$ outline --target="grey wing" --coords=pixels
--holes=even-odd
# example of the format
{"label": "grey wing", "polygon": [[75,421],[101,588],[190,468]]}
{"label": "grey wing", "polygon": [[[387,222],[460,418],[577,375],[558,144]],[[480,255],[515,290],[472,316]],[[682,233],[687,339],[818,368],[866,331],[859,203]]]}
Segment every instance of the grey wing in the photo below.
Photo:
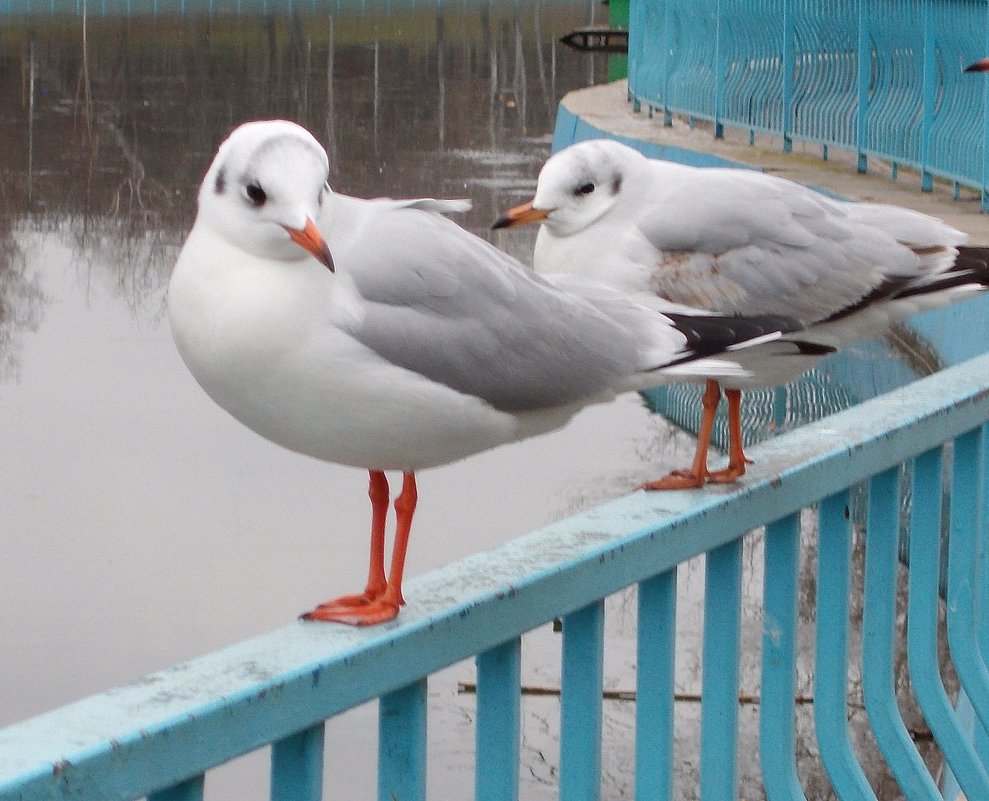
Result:
{"label": "grey wing", "polygon": [[437,215],[406,209],[377,215],[368,222],[359,247],[340,269],[350,274],[361,297],[362,315],[349,327],[349,334],[387,360],[461,392],[481,398],[502,411],[521,411],[568,404],[615,388],[638,368],[639,348],[626,328],[580,296],[559,290],[534,275],[501,251]]}
{"label": "grey wing", "polygon": [[908,217],[926,228],[930,236],[950,240],[955,230],[920,213],[889,207],[863,207],[834,200],[793,182],[745,170],[694,170],[683,173],[674,188],[665,187],[662,196],[644,204],[633,225],[655,251],[655,289],[671,300],[727,313],[756,314],[791,314],[807,322],[826,318],[866,297],[891,280],[906,279],[925,269],[921,257],[896,237]]}

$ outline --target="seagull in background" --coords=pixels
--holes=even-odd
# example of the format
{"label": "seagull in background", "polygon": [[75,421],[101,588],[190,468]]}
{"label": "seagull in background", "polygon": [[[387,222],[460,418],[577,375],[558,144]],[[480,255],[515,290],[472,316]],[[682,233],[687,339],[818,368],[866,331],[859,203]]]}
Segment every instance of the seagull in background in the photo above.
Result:
{"label": "seagull in background", "polygon": [[[569,147],[552,156],[542,168],[533,200],[507,211],[492,227],[505,228],[527,223],[541,223],[534,251],[534,269],[544,275],[572,274],[608,284],[631,297],[655,297],[726,315],[790,315],[806,326],[795,347],[749,365],[751,374],[740,379],[707,377],[693,465],[643,485],[646,489],[679,489],[735,481],[746,472],[741,427],[741,389],[785,384],[837,349],[881,334],[889,325],[915,312],[947,304],[984,289],[989,281],[989,248],[963,247],[967,235],[932,217],[897,206],[836,201],[800,184],[753,170],[698,168],[646,157],[635,149],[612,140],[589,140]],[[710,437],[723,386],[728,400],[729,456],[727,468],[713,471],[706,466]]]}
{"label": "seagull in background", "polygon": [[[390,620],[399,613],[406,551],[417,501],[415,472],[562,427],[583,406],[612,399],[617,393],[708,376],[724,381],[744,374],[734,355],[799,327],[794,321],[776,316],[745,318],[663,311],[581,278],[540,276],[438,213],[463,208],[454,201],[359,199],[333,192],[328,185],[328,154],[308,131],[288,121],[258,121],[241,125],[221,144],[200,188],[196,221],[180,254],[169,285],[168,309],[175,342],[188,369],[210,397],[240,422],[275,443],[319,459],[368,470],[372,518],[368,580],[363,592],[327,601],[302,617],[365,626]],[[403,472],[402,490],[395,501],[396,530],[389,573],[384,570],[385,532],[389,501],[387,469]]]}

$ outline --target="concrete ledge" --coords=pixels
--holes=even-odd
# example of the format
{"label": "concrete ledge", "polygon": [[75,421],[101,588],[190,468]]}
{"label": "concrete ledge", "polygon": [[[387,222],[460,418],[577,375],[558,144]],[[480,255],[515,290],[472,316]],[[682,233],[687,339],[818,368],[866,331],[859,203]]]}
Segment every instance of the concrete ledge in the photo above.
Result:
{"label": "concrete ledge", "polygon": [[724,140],[715,140],[712,125],[699,121],[692,129],[684,118],[675,117],[673,127],[664,127],[661,112],[651,117],[646,109],[636,113],[628,97],[628,82],[623,80],[571,92],[564,97],[559,107],[554,142],[554,151],[579,140],[600,136],[619,139],[634,145],[648,155],[700,166],[725,166],[746,167],[774,173],[840,197],[862,201],[890,203],[914,209],[943,219],[971,236],[973,244],[989,244],[989,215],[980,214],[978,196],[974,191],[962,189],[962,198],[955,202],[950,186],[936,180],[933,193],[921,193],[917,174],[901,167],[898,181],[892,181],[890,166],[877,159],[870,159],[869,174],[856,173],[854,154],[831,147],[828,162],[822,159],[820,145],[794,142],[794,153],[782,153],[782,139],[758,134],[755,145],[748,145],[748,131],[726,126]]}

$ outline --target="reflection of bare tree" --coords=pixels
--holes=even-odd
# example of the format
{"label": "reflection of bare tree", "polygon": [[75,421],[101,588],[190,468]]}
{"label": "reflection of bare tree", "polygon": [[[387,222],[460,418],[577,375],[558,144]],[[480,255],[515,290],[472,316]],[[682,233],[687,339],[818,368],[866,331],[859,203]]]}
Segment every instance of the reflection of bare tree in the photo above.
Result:
{"label": "reflection of bare tree", "polygon": [[[328,17],[326,67],[326,103],[323,129],[325,145],[329,153],[336,153],[337,149],[336,138],[335,114],[334,77],[335,38],[333,15]],[[330,168],[331,181],[335,178],[337,167],[335,159],[331,159]]]}
{"label": "reflection of bare tree", "polygon": [[[546,71],[546,61],[543,51],[543,40],[540,19],[540,8],[538,4],[533,4],[533,28],[536,52],[536,66],[539,83],[546,105],[548,114],[555,114],[555,107],[556,99],[547,84]],[[551,44],[551,50],[556,46]]]}
{"label": "reflection of bare tree", "polygon": [[[172,209],[172,193],[161,181],[149,176],[136,142],[125,135],[120,123],[127,118],[118,101],[108,96],[97,103],[92,96],[85,2],[83,8],[80,82],[82,89],[81,109],[85,127],[82,143],[86,157],[84,198],[81,213],[71,215],[65,228],[73,243],[75,252],[85,254],[84,265],[89,272],[98,264],[109,278],[114,291],[134,308],[161,286],[174,256],[174,249],[168,248],[163,219]],[[119,165],[113,181],[100,174],[105,163],[107,146]],[[130,71],[125,57],[122,71],[126,76]],[[97,185],[105,180],[102,193],[96,190]]]}
{"label": "reflection of bare tree", "polygon": [[[15,239],[13,228],[14,220],[12,216],[0,214],[0,382],[12,375],[16,375],[19,365],[17,338],[21,332],[35,330],[41,321],[45,299],[35,276],[28,275],[25,257]],[[9,198],[4,182],[0,178],[0,202],[6,205]]]}
{"label": "reflection of bare tree", "polygon": [[[450,177],[449,160],[482,144],[492,153],[531,151],[531,143],[520,141],[521,131],[549,132],[556,102],[526,103],[526,75],[544,75],[555,50],[547,45],[560,31],[580,22],[585,9],[549,0],[540,4],[539,21],[547,47],[535,46],[530,4],[430,5],[422,10],[339,11],[332,19],[322,15],[217,16],[49,19],[6,24],[0,59],[0,101],[13,112],[0,129],[0,171],[19,186],[30,183],[31,193],[0,213],[29,213],[34,223],[67,238],[95,279],[107,283],[134,305],[163,282],[176,247],[192,221],[197,185],[217,142],[236,124],[250,118],[289,117],[321,133],[330,149],[334,183],[342,190],[365,195],[462,194],[471,184]],[[530,171],[529,162],[500,163],[493,159],[473,163],[473,178]],[[585,60],[575,55],[567,62],[570,78],[561,81],[561,91],[580,85]],[[486,227],[500,199],[495,194],[478,204],[476,228]],[[11,73],[26,76],[19,82],[4,79]]]}
{"label": "reflection of bare tree", "polygon": [[513,92],[516,100],[518,113],[518,120],[522,133],[527,133],[527,117],[526,113],[528,92],[526,62],[522,22],[518,7],[516,7],[516,12],[513,20],[515,53],[514,68]]}
{"label": "reflection of bare tree", "polygon": [[26,48],[27,62],[25,71],[27,79],[27,96],[12,104],[13,108],[25,108],[28,118],[26,150],[26,175],[15,175],[12,181],[5,180],[5,174],[11,172],[0,167],[0,209],[5,209],[7,213],[0,213],[0,381],[17,372],[19,365],[17,335],[25,330],[34,331],[41,320],[45,299],[35,276],[29,274],[25,257],[15,235],[15,227],[21,219],[14,209],[24,208],[31,203],[32,187],[30,177],[34,146],[32,124],[34,108],[35,62],[33,41],[29,41]]}
{"label": "reflection of bare tree", "polygon": [[438,150],[443,151],[445,144],[446,94],[445,88],[446,84],[446,70],[444,58],[446,47],[445,27],[444,18],[441,13],[436,13],[436,43],[438,87],[437,112],[438,124]]}

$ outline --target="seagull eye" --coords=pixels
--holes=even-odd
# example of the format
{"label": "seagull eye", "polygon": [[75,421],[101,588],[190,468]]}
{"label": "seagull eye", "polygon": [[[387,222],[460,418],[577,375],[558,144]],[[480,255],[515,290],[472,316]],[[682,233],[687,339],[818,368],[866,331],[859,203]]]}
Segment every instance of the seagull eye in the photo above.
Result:
{"label": "seagull eye", "polygon": [[592,183],[585,183],[577,188],[575,191],[575,195],[588,195],[594,192],[596,186]]}
{"label": "seagull eye", "polygon": [[246,186],[245,190],[248,198],[257,209],[263,206],[267,200],[267,196],[264,190],[258,184],[254,183]]}

